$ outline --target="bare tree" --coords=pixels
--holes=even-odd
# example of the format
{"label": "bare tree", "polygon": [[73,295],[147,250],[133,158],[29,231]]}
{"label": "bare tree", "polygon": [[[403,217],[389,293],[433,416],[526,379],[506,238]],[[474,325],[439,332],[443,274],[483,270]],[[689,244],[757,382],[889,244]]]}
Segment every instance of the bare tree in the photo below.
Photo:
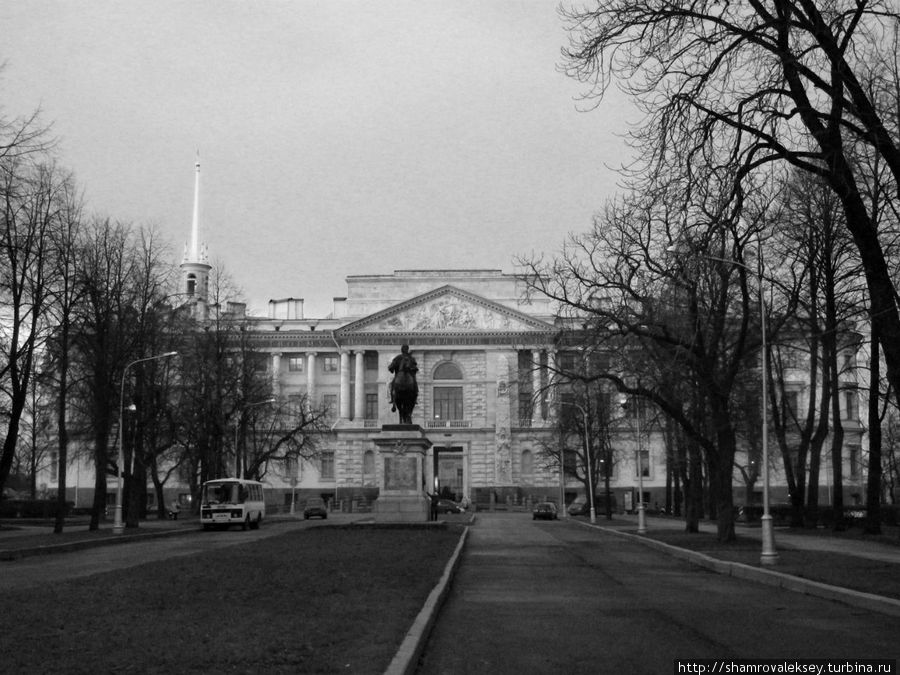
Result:
{"label": "bare tree", "polygon": [[54,271],[52,233],[57,223],[68,179],[52,164],[42,162],[45,157],[38,155],[17,155],[13,153],[0,158],[0,205],[3,227],[0,237],[0,310],[4,317],[0,338],[0,386],[8,406],[5,438],[0,453],[0,489],[8,477],[17,446],[23,414],[27,404],[36,362],[49,330],[50,287]]}
{"label": "bare tree", "polygon": [[73,402],[85,427],[91,430],[95,471],[95,490],[89,529],[97,529],[107,504],[107,475],[115,475],[120,468],[110,447],[118,421],[120,383],[125,365],[134,358],[136,334],[134,323],[134,281],[138,276],[132,231],[129,226],[104,219],[96,219],[85,229],[85,245],[79,256],[77,280],[82,292],[75,319],[77,328],[74,333],[72,368],[77,371],[77,390],[73,397]]}
{"label": "bare tree", "polygon": [[261,480],[269,473],[273,464],[280,468],[291,465],[300,460],[310,461],[319,458],[322,438],[330,432],[328,409],[313,406],[305,395],[287,400],[276,401],[270,406],[256,406],[247,410],[245,444],[243,450],[244,458],[241,464],[244,477]]}
{"label": "bare tree", "polygon": [[896,79],[890,77],[897,53],[888,37],[897,27],[898,14],[892,2],[840,0],[823,4],[805,0],[754,0],[748,3],[723,3],[712,0],[658,3],[641,0],[598,0],[592,9],[574,9],[565,13],[570,23],[571,45],[565,52],[568,72],[591,86],[588,96],[600,96],[614,81],[635,97],[646,118],[634,137],[644,151],[645,166],[653,174],[679,166],[683,175],[692,178],[692,164],[712,151],[729,154],[740,168],[731,195],[738,196],[742,179],[767,163],[780,160],[823,179],[840,201],[845,223],[861,259],[871,303],[871,319],[877,326],[891,384],[900,393],[900,315],[897,291],[878,228],[867,205],[857,159],[862,153],[882,158],[895,193],[900,179],[900,140],[896,101]]}
{"label": "bare tree", "polygon": [[69,428],[68,399],[70,388],[70,351],[72,344],[72,330],[75,308],[79,301],[82,289],[77,282],[77,264],[80,248],[83,244],[81,237],[83,221],[82,200],[73,183],[67,183],[67,189],[62,193],[63,201],[59,214],[58,227],[54,229],[53,242],[55,270],[51,287],[52,302],[51,307],[53,328],[48,351],[49,367],[46,374],[51,383],[56,400],[56,428],[58,455],[58,504],[54,526],[54,533],[61,533],[64,529],[67,482],[67,470],[69,463]]}

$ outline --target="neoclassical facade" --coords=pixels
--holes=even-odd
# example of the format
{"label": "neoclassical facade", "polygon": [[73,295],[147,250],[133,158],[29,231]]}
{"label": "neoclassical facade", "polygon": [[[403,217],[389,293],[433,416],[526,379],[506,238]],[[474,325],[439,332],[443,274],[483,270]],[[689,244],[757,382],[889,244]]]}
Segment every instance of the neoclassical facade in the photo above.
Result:
{"label": "neoclassical facade", "polygon": [[266,353],[276,395],[283,398],[307,396],[311,404],[331,410],[333,430],[317,463],[288,468],[300,474],[280,478],[296,483],[301,491],[315,491],[340,500],[372,499],[377,493],[382,465],[374,439],[384,425],[398,423],[389,401],[390,362],[405,343],[418,364],[419,401],[412,415],[432,444],[426,463],[426,482],[457,497],[479,502],[513,500],[559,493],[559,476],[538,459],[543,445],[552,438],[551,413],[542,395],[555,359],[554,339],[558,331],[547,301],[527,301],[519,278],[496,270],[406,270],[387,275],[352,276],[347,279],[347,297],[335,298],[333,314],[325,319],[305,318],[301,299],[271,300],[267,318],[251,318],[254,351]]}

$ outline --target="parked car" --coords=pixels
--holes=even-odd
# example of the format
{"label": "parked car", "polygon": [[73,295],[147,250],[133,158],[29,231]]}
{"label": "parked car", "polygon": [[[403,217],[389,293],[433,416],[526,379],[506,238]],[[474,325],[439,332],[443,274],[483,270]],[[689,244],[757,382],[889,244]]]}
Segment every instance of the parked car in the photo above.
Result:
{"label": "parked car", "polygon": [[553,520],[558,519],[558,512],[556,504],[551,502],[543,502],[535,504],[532,511],[534,520],[543,519]]}
{"label": "parked car", "polygon": [[[574,516],[585,515],[589,515],[590,511],[590,506],[584,497],[578,496],[575,501],[568,506],[567,510],[568,514]],[[606,514],[606,499],[604,494],[595,495],[594,503],[595,513],[602,514]],[[617,505],[615,495],[611,493],[610,497],[611,511],[616,513]]]}
{"label": "parked car", "polygon": [[448,499],[439,499],[436,508],[436,513],[464,513],[465,509],[458,504]]}
{"label": "parked car", "polygon": [[319,517],[323,519],[327,519],[327,511],[325,501],[321,498],[314,497],[307,499],[303,514],[305,519],[308,519],[312,517]]}

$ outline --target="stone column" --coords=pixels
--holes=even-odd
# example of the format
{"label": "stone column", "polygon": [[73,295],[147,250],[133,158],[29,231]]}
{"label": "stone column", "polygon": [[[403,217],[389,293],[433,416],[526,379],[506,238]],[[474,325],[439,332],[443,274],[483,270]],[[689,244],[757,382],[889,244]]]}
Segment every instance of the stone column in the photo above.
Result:
{"label": "stone column", "polygon": [[279,351],[272,354],[272,380],[273,392],[277,394],[279,390],[280,382],[281,360],[282,355]]}
{"label": "stone column", "polygon": [[548,385],[547,406],[547,420],[554,420],[556,417],[556,399],[557,393],[555,388],[557,379],[555,375],[556,367],[556,349],[549,349],[547,353]]}
{"label": "stone column", "polygon": [[349,351],[340,351],[340,419],[350,419],[350,380],[349,355]]}
{"label": "stone column", "polygon": [[316,394],[315,389],[316,384],[315,380],[316,366],[316,352],[309,352],[307,355],[307,393],[308,407],[313,408],[317,405],[315,398]]}
{"label": "stone column", "polygon": [[541,387],[541,349],[536,349],[531,351],[531,355],[533,366],[532,377],[533,381],[532,386],[532,403],[533,407],[532,418],[532,423],[534,424],[542,420],[542,409],[541,400],[542,396]]}
{"label": "stone column", "polygon": [[509,394],[509,362],[505,355],[499,354],[497,358],[497,382],[496,405],[495,440],[496,452],[495,456],[494,477],[495,485],[510,485],[512,480],[511,444],[510,433],[511,422]]}
{"label": "stone column", "polygon": [[355,382],[354,411],[353,418],[356,420],[362,420],[365,416],[365,397],[364,366],[364,356],[365,352],[362,350],[355,351]]}

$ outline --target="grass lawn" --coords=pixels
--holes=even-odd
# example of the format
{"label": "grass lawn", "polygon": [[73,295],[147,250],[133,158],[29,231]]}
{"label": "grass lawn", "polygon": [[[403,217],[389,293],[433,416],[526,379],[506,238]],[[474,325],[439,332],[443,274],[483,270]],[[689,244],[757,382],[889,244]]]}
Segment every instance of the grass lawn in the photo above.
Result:
{"label": "grass lawn", "polygon": [[[883,596],[900,599],[900,577],[895,564],[835,553],[792,549],[782,547],[778,549],[779,560],[772,570],[819,582]],[[724,544],[718,542],[714,534],[708,533],[689,534],[674,530],[649,531],[646,536],[678,547],[703,553],[717,559],[760,567],[760,541],[752,538],[739,536],[735,542]]]}
{"label": "grass lawn", "polygon": [[0,668],[3,672],[80,673],[112,672],[187,673],[383,673],[440,575],[459,540],[460,529],[453,526],[440,530],[406,529],[310,528],[197,556],[182,557],[80,580],[55,583],[47,588],[2,594]]}

